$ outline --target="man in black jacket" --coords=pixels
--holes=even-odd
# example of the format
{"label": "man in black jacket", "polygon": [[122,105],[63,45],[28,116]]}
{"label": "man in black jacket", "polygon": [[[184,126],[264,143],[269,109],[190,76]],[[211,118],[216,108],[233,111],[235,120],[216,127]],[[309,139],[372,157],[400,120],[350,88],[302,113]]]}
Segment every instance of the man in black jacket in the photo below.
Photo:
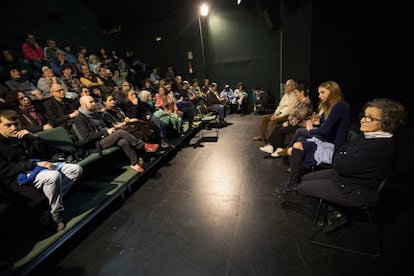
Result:
{"label": "man in black jacket", "polygon": [[91,144],[96,145],[95,142],[98,142],[98,147],[105,149],[117,145],[122,148],[122,149],[129,158],[131,162],[131,168],[141,173],[145,170],[140,165],[139,158],[136,151],[143,149],[145,142],[124,130],[113,126],[108,126],[102,118],[102,114],[96,111],[96,103],[92,96],[82,96],[80,99],[79,115],[75,118],[74,123],[80,133],[89,145]]}
{"label": "man in black jacket", "polygon": [[78,104],[72,100],[65,98],[65,93],[62,86],[56,82],[51,85],[50,92],[52,97],[46,99],[43,103],[44,108],[46,113],[46,117],[51,121],[54,127],[63,126],[70,131],[73,120],[79,113],[78,109]]}
{"label": "man in black jacket", "polygon": [[62,215],[64,209],[63,204],[62,197],[72,187],[74,183],[80,176],[82,172],[82,168],[76,164],[60,163],[58,164],[47,161],[51,152],[42,139],[26,130],[21,128],[18,119],[18,114],[12,110],[0,110],[0,179],[4,189],[27,202],[29,206],[34,205],[42,200],[43,196],[40,190],[47,199],[49,204],[51,217],[54,223],[53,227],[57,231],[62,231],[65,227]]}

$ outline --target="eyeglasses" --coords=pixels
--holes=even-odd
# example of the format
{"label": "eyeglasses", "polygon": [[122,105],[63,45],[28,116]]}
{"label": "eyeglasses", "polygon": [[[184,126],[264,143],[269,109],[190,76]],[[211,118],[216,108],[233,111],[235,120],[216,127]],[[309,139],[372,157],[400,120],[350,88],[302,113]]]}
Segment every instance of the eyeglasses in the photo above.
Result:
{"label": "eyeglasses", "polygon": [[54,92],[60,93],[65,91],[62,89],[58,89],[53,91]]}
{"label": "eyeglasses", "polygon": [[382,120],[380,119],[374,118],[370,116],[366,115],[362,113],[359,115],[359,119],[361,120],[364,119],[366,123],[367,121],[368,123],[376,121],[378,122]]}

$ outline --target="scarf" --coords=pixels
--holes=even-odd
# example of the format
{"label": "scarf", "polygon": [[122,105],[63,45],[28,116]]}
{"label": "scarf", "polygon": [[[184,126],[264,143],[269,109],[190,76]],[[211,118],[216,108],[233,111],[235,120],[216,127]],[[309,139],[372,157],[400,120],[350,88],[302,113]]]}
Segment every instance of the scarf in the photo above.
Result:
{"label": "scarf", "polygon": [[87,117],[100,129],[105,127],[104,123],[103,122],[99,116],[98,112],[96,111],[90,111],[86,109],[82,108],[84,107],[79,107],[79,112],[86,116]]}
{"label": "scarf", "polygon": [[31,105],[27,106],[19,106],[19,109],[26,112],[27,113],[34,119],[39,126],[42,126],[43,124],[42,120],[38,114],[37,113],[35,109],[34,105]]}
{"label": "scarf", "polygon": [[366,139],[381,138],[389,138],[393,137],[393,134],[388,132],[381,131],[378,131],[374,132],[365,132],[363,133]]}

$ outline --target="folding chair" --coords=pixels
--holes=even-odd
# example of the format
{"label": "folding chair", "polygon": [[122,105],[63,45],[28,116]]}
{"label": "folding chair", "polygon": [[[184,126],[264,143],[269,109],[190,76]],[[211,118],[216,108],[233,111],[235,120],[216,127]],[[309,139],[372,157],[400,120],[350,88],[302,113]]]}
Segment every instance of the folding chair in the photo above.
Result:
{"label": "folding chair", "polygon": [[[349,245],[342,245],[334,236],[332,240],[328,240],[329,236],[335,235],[332,233],[324,233],[321,227],[317,226],[320,217],[326,215],[327,203],[324,199],[319,199],[319,203],[313,222],[311,230],[310,237],[311,242],[317,245],[357,254],[364,255],[372,257],[377,257],[381,256],[382,252],[382,226],[381,222],[374,222],[374,215],[377,205],[371,206],[349,207],[344,207],[344,210],[353,211],[358,211],[365,215],[366,220],[364,221],[368,222],[372,234],[366,239],[371,239],[374,243],[374,249],[363,249],[352,247],[348,244]],[[388,178],[385,178],[381,183],[379,187],[380,193]],[[360,234],[359,232],[355,234]]]}

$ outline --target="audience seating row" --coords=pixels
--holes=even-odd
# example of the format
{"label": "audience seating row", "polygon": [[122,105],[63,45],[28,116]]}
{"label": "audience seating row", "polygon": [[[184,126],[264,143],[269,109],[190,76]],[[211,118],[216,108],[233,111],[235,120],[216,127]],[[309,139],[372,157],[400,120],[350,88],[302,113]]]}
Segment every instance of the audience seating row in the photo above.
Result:
{"label": "audience seating row", "polygon": [[[35,238],[28,235],[23,238],[11,237],[10,241],[15,252],[10,252],[4,256],[0,256],[0,261],[2,265],[9,263],[14,273],[26,275],[57,250],[90,222],[107,207],[117,199],[124,198],[136,188],[143,184],[140,180],[143,176],[154,171],[159,166],[178,148],[183,145],[214,118],[210,117],[203,120],[199,127],[189,130],[187,121],[184,125],[185,135],[171,140],[173,147],[166,149],[161,149],[155,154],[144,160],[143,168],[145,172],[140,174],[129,168],[129,164],[122,151],[116,146],[97,152],[89,153],[81,159],[74,161],[85,169],[81,178],[64,199],[65,212],[64,217],[67,227],[62,231]],[[62,126],[53,129],[36,133],[53,147],[62,149],[79,148],[78,144],[74,142],[68,132]]]}
{"label": "audience seating row", "polygon": [[[64,127],[57,127],[52,129],[44,131],[39,132],[35,133],[40,137],[46,140],[52,147],[68,151],[71,149],[75,150],[79,147],[73,141],[69,134]],[[117,145],[103,150],[99,152],[88,153],[88,154],[84,156],[80,159],[76,160],[76,163],[83,167],[85,167],[90,164],[101,158],[114,152],[120,149]]]}

